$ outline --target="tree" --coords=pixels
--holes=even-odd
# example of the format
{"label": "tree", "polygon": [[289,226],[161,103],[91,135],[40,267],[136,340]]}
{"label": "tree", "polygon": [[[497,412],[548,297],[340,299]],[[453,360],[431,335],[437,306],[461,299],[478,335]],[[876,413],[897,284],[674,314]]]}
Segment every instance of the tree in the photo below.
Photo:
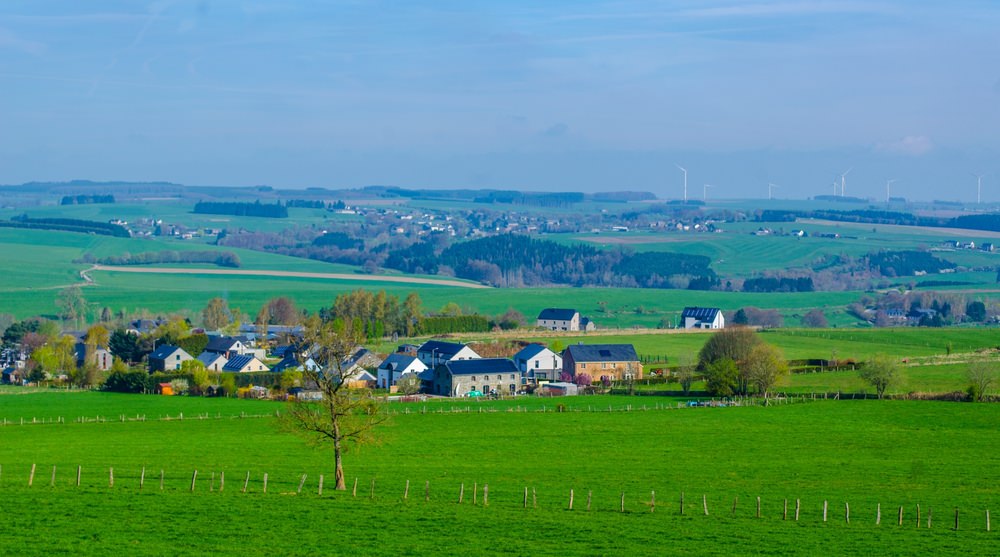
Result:
{"label": "tree", "polygon": [[876,355],[870,359],[863,365],[859,371],[859,377],[864,381],[876,389],[876,392],[879,399],[883,398],[885,392],[899,381],[900,377],[900,366],[895,360],[885,355]]}
{"label": "tree", "polygon": [[737,325],[747,325],[749,321],[746,312],[743,308],[739,308],[734,315],[732,320],[732,324]]}
{"label": "tree", "polygon": [[681,387],[683,395],[686,396],[690,393],[691,387],[695,379],[694,360],[694,355],[690,352],[684,352],[678,358],[678,364],[673,373]]}
{"label": "tree", "polygon": [[828,321],[822,310],[817,308],[811,310],[804,315],[801,320],[803,326],[813,328],[824,328],[828,327]]}
{"label": "tree", "polygon": [[506,312],[497,318],[497,325],[504,330],[517,329],[525,326],[526,322],[525,316],[519,311],[510,306]]}
{"label": "tree", "polygon": [[739,376],[739,372],[735,360],[725,357],[714,361],[707,365],[704,374],[706,382],[706,390],[710,395],[725,397],[732,396],[735,392],[738,384]]}
{"label": "tree", "polygon": [[211,383],[208,370],[200,360],[194,359],[181,362],[180,369],[180,373],[190,375],[190,381],[192,393],[200,395],[204,393]]}
{"label": "tree", "polygon": [[315,384],[322,398],[316,402],[293,400],[289,402],[288,411],[282,415],[283,425],[290,431],[301,434],[319,444],[332,443],[335,469],[335,489],[340,490],[346,489],[343,467],[343,454],[350,446],[364,443],[373,439],[375,427],[387,420],[387,415],[381,412],[381,402],[366,389],[349,389],[347,377],[350,367],[344,363],[362,339],[355,327],[341,320],[323,322],[315,316],[310,319],[305,328],[306,341],[313,347],[313,358],[319,366],[319,370],[304,370],[303,377],[306,382]]}
{"label": "tree", "polygon": [[703,368],[708,364],[717,360],[727,358],[739,363],[746,359],[753,347],[762,341],[752,329],[741,327],[724,329],[712,335],[699,352],[699,366]]}
{"label": "tree", "polygon": [[197,333],[180,339],[176,342],[177,346],[183,349],[189,354],[196,357],[204,351],[210,340],[207,334],[201,333]]}
{"label": "tree", "polygon": [[110,352],[116,357],[130,363],[138,362],[142,357],[142,352],[139,343],[139,337],[134,333],[128,332],[123,329],[116,329],[109,337],[108,347]]}
{"label": "tree", "polygon": [[573,378],[573,382],[580,387],[588,387],[592,385],[593,381],[592,377],[588,374],[580,373]]}
{"label": "tree", "polygon": [[262,309],[258,314],[257,319],[258,324],[262,323],[266,325],[283,325],[290,326],[297,325],[301,319],[301,314],[292,300],[286,297],[278,297],[270,300]]}
{"label": "tree", "polygon": [[745,376],[748,382],[756,387],[757,393],[766,399],[771,388],[789,372],[787,363],[777,348],[767,343],[762,342],[752,348],[741,368],[741,375]]}
{"label": "tree", "polygon": [[88,329],[85,338],[85,343],[90,347],[107,347],[110,339],[110,332],[102,325],[98,324],[93,326]]}
{"label": "tree", "polygon": [[987,316],[987,311],[984,302],[980,301],[974,301],[967,304],[965,312],[970,321],[979,322],[985,321]]}
{"label": "tree", "polygon": [[967,372],[967,378],[969,382],[968,392],[972,400],[976,402],[981,402],[988,397],[992,388],[997,382],[1000,377],[1000,363],[996,360],[990,359],[984,356],[979,356],[969,362]]}
{"label": "tree", "polygon": [[398,380],[396,384],[400,393],[407,396],[415,394],[419,392],[422,385],[422,381],[417,373],[407,373]]}
{"label": "tree", "polygon": [[87,304],[82,292],[79,286],[72,286],[62,289],[56,298],[56,304],[60,311],[60,316],[65,319],[72,322],[77,325],[86,312]]}
{"label": "tree", "polygon": [[405,332],[406,336],[413,336],[417,329],[419,321],[422,316],[422,301],[417,293],[412,292],[404,299],[403,310],[403,315],[405,322]]}
{"label": "tree", "polygon": [[232,321],[232,313],[229,308],[226,300],[220,297],[211,298],[202,312],[202,321],[205,328],[209,330],[220,330]]}

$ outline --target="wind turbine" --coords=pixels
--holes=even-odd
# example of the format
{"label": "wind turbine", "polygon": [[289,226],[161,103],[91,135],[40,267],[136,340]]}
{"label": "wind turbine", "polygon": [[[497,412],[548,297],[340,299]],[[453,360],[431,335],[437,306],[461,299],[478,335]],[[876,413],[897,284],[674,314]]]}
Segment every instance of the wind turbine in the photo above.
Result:
{"label": "wind turbine", "polygon": [[886,203],[889,203],[890,197],[890,185],[898,180],[896,179],[889,179],[886,183]]}
{"label": "wind turbine", "polygon": [[853,166],[846,171],[841,174],[841,197],[845,197],[846,187],[846,176],[853,170]]}
{"label": "wind turbine", "polygon": [[772,183],[768,183],[768,198],[769,200],[773,199],[773,189],[775,188],[779,188],[781,187],[776,184]]}
{"label": "wind turbine", "polygon": [[710,188],[714,187],[713,185],[709,184],[704,184],[703,187],[703,201],[707,201],[707,190]]}
{"label": "wind turbine", "polygon": [[683,199],[686,204],[687,201],[687,193],[688,189],[687,180],[687,169],[675,163],[675,166],[679,169],[684,173],[684,182]]}
{"label": "wind turbine", "polygon": [[985,175],[978,174],[969,172],[973,176],[977,178],[977,204],[981,204],[981,183],[982,179]]}

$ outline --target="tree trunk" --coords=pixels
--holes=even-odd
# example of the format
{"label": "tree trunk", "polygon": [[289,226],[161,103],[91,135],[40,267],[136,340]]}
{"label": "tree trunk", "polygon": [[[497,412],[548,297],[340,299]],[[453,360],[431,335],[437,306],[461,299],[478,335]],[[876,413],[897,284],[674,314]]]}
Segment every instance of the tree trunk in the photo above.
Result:
{"label": "tree trunk", "polygon": [[342,452],[340,435],[339,424],[335,424],[334,452],[335,454],[335,490],[346,490],[346,484],[342,462]]}

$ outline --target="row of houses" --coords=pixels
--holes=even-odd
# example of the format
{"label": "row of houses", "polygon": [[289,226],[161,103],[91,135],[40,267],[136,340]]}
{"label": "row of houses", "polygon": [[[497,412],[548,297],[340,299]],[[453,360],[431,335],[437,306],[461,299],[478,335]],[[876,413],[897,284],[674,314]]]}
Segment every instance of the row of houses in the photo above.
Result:
{"label": "row of houses", "polygon": [[[536,320],[537,327],[555,331],[591,331],[596,329],[596,325],[589,317],[582,317],[578,310],[567,308],[546,308],[540,312]],[[725,327],[725,319],[722,312],[719,308],[698,307],[687,307],[682,310],[681,321],[685,329],[721,329]]]}

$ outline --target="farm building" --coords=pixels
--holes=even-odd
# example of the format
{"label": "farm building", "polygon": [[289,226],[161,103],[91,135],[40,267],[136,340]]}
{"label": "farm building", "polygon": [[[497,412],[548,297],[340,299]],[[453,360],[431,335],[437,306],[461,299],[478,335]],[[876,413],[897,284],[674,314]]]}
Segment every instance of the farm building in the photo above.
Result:
{"label": "farm building", "polygon": [[612,380],[637,379],[642,377],[642,365],[632,344],[601,344],[587,345],[579,344],[569,346],[563,353],[563,371],[574,377],[581,374],[587,374],[594,380],[605,378]]}
{"label": "farm building", "polygon": [[504,358],[485,358],[487,359],[455,360],[443,363],[434,369],[431,390],[433,394],[448,396],[476,396],[494,393],[512,394],[518,391],[521,373],[512,360]]}
{"label": "farm building", "polygon": [[159,371],[163,372],[180,370],[182,362],[195,359],[180,347],[169,345],[163,345],[149,355],[148,362],[150,373]]}
{"label": "farm building", "polygon": [[725,320],[723,314],[719,308],[685,307],[682,312],[681,317],[682,322],[685,329],[690,329],[694,328],[703,329],[723,329],[725,326]]}
{"label": "farm building", "polygon": [[576,384],[565,382],[551,382],[545,384],[542,388],[544,394],[551,396],[574,396],[578,394],[579,390],[578,386]]}
{"label": "farm building", "polygon": [[558,379],[563,370],[563,357],[553,352],[542,344],[530,344],[514,355],[513,360],[521,373],[522,384],[535,384],[539,381],[553,381]]}
{"label": "farm building", "polygon": [[467,346],[462,344],[430,340],[426,342],[417,349],[417,358],[428,367],[434,367],[439,364],[455,360],[477,359],[481,357],[473,350]]}
{"label": "farm building", "polygon": [[410,373],[419,373],[429,368],[416,358],[417,357],[396,353],[388,356],[384,361],[380,363],[377,369],[377,387],[387,389],[396,385],[399,379],[404,375]]}

